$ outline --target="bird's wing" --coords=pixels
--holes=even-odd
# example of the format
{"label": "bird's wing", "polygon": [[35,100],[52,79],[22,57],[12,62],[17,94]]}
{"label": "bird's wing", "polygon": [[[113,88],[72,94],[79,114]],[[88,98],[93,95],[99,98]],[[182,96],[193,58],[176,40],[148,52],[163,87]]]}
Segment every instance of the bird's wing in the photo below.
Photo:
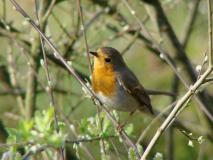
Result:
{"label": "bird's wing", "polygon": [[152,106],[150,100],[150,99],[144,88],[140,83],[134,74],[129,70],[124,70],[126,71],[119,72],[117,78],[118,76],[118,81],[119,83],[127,93],[133,96],[141,105],[139,109],[139,110],[144,111],[144,106],[153,114]]}

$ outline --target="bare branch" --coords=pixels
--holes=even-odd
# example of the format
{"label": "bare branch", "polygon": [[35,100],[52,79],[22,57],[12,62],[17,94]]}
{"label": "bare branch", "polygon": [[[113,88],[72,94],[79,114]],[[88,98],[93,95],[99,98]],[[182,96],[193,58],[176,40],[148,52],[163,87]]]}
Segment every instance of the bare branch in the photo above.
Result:
{"label": "bare branch", "polygon": [[[202,76],[195,82],[193,86],[190,87],[190,88],[184,96],[179,100],[178,101],[176,105],[172,111],[166,119],[159,128],[150,142],[142,156],[140,160],[146,160],[147,157],[149,153],[161,135],[166,129],[167,128],[173,123],[175,119],[178,115],[183,108],[184,110],[184,105],[190,100],[197,90],[205,81],[205,80],[212,71],[213,70],[212,66],[212,62],[213,61],[209,60],[209,66]],[[212,43],[212,34],[211,30],[212,30],[211,26],[212,20],[210,15],[208,19],[209,23],[209,43]],[[212,57],[213,52],[212,48],[212,44],[209,44],[209,58]],[[209,16],[211,13],[211,7],[210,0],[208,0],[208,10]]]}
{"label": "bare branch", "polygon": [[168,126],[172,124],[174,120],[178,115],[180,110],[182,110],[184,108],[184,104],[190,99],[192,98],[192,96],[195,92],[203,83],[206,77],[212,72],[212,68],[208,68],[206,71],[200,78],[188,91],[177,103],[172,111],[166,119],[159,128],[150,142],[142,156],[140,160],[146,160],[147,157],[149,153],[161,135],[166,129]]}
{"label": "bare branch", "polygon": [[2,0],[3,6],[2,5],[3,15],[3,20],[6,21],[6,0]]}
{"label": "bare branch", "polygon": [[71,140],[66,140],[66,143],[76,143],[79,144],[77,143],[87,142],[85,143],[92,142],[102,140],[107,140],[113,138],[117,138],[117,136],[113,135],[109,135],[111,136],[103,137],[101,136],[89,138],[90,139],[85,139]]}
{"label": "bare branch", "polygon": [[[50,97],[50,107],[53,107],[54,109],[54,121],[56,132],[59,133],[59,128],[57,115],[56,110],[56,106],[54,97],[52,89],[52,82],[51,82],[49,70],[47,60],[46,54],[44,46],[44,42],[42,36],[40,35],[39,34],[41,45],[43,55],[44,63],[44,67],[47,80],[47,85],[48,87],[47,91]],[[40,27],[41,20],[45,22],[46,21],[44,20],[48,18],[49,17],[44,17],[45,19],[42,19],[42,17],[39,17],[38,13],[38,9],[36,4],[37,0],[35,0],[35,7],[36,13],[36,17],[39,23],[39,29]],[[60,155],[62,159],[63,160],[65,160],[64,149],[61,145],[60,150]],[[56,1],[51,1],[54,3],[50,4],[53,6],[55,2]],[[48,9],[51,10],[51,8]],[[48,13],[47,15],[49,15]]]}
{"label": "bare branch", "polygon": [[[125,4],[132,15],[136,20],[144,33],[144,35],[140,37],[147,43],[149,44],[148,47],[149,47],[154,51],[159,53],[161,58],[161,59],[165,60],[167,64],[171,67],[174,72],[182,82],[185,86],[188,90],[189,89],[189,85],[187,84],[185,79],[179,72],[176,66],[176,64],[174,60],[170,57],[168,53],[166,53],[164,49],[158,43],[153,37],[142,22],[141,22],[136,13],[132,8],[127,1],[128,0],[123,0],[124,4]],[[168,33],[173,44],[176,48],[176,49],[180,49],[180,54],[181,58],[186,66],[187,70],[187,71],[194,82],[194,76],[196,80],[196,75],[193,75],[194,71],[194,70],[191,65],[190,67],[190,62],[186,55],[184,51],[181,47],[181,45],[176,36],[170,24],[169,23],[167,18],[163,10],[159,1],[155,0],[156,1],[147,1],[145,2],[150,2],[150,4],[155,5],[156,8],[159,13],[158,14],[163,17],[161,17],[164,23],[167,27]],[[210,122],[213,121],[212,109],[209,102],[204,95],[204,91],[198,94],[199,99],[196,95],[196,99],[200,105],[200,107],[207,117]],[[172,39],[173,36],[175,40]],[[177,44],[177,45],[174,44],[178,43]],[[210,96],[209,93],[208,96]]]}
{"label": "bare branch", "polygon": [[81,24],[81,29],[83,32],[84,39],[86,50],[86,51],[88,62],[90,72],[92,75],[92,69],[90,57],[89,52],[89,48],[88,44],[85,30],[84,25],[83,13],[82,12],[81,4],[80,0],[77,0],[77,5],[79,14],[81,21],[82,26]]}
{"label": "bare branch", "polygon": [[146,88],[146,92],[150,95],[162,95],[169,96],[173,97],[176,96],[176,93],[168,92],[164,91],[160,91],[147,89]]}
{"label": "bare branch", "polygon": [[[174,133],[174,129],[172,125],[169,129],[168,127],[168,130],[165,136],[167,141],[167,156],[168,160],[173,160],[174,158],[174,149],[175,145],[174,142],[175,144]],[[176,95],[173,97],[171,97],[171,103],[173,103],[177,101],[178,91],[179,91],[180,81],[176,75],[174,73],[172,82],[171,87],[171,92],[175,93]]]}
{"label": "bare branch", "polygon": [[204,82],[205,83],[213,82],[213,77],[208,77],[210,78],[206,78]]}
{"label": "bare branch", "polygon": [[200,2],[200,0],[196,0],[194,3],[194,1],[190,3],[192,3],[192,5],[190,9],[189,15],[187,20],[186,23],[185,27],[183,31],[183,36],[181,41],[182,43],[183,48],[185,49],[188,43],[191,33],[193,29],[193,26],[195,22],[197,16],[199,4]]}
{"label": "bare branch", "polygon": [[[53,44],[44,34],[35,23],[27,14],[18,4],[15,0],[10,0],[13,5],[14,5],[16,9],[20,14],[26,18],[26,19],[33,27],[42,37],[52,50],[53,50],[55,56],[56,54],[57,56],[57,58],[66,66],[69,71],[77,80],[82,86],[88,94],[100,104],[106,113],[108,117],[112,122],[115,127],[119,126],[115,119],[103,105],[102,103],[97,97],[94,93],[84,82],[76,72],[73,67],[69,65],[64,59],[61,55],[57,48],[53,45]],[[130,138],[129,138],[125,132],[126,131],[121,130],[120,135],[124,142],[125,143],[129,146],[133,148],[134,148],[135,151],[138,157],[140,156],[139,152],[138,152],[137,148]]]}
{"label": "bare branch", "polygon": [[213,14],[211,6],[211,2],[210,0],[206,1],[208,2],[208,30],[209,34],[208,32],[209,38],[209,52],[208,50],[209,54],[208,58],[209,60],[209,66],[212,67],[213,67],[213,56],[212,58],[213,50],[213,45],[212,47],[213,43],[213,39],[212,26],[212,12]]}
{"label": "bare branch", "polygon": [[[15,69],[14,58],[13,60],[12,50],[10,50],[8,54],[9,71],[10,74],[11,84],[13,87],[15,91],[15,92],[19,90],[19,86],[17,80],[16,73],[17,73]],[[16,99],[19,109],[20,113],[26,118],[27,118],[27,114],[25,109],[23,99],[21,95],[16,95]]]}

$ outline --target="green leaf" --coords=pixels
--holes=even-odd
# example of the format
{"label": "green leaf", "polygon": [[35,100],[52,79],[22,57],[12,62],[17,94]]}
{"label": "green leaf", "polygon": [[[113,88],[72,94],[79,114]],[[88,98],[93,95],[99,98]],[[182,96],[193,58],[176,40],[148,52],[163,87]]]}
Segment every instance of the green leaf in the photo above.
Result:
{"label": "green leaf", "polygon": [[119,121],[119,115],[117,111],[115,110],[113,110],[112,113],[116,120]]}
{"label": "green leaf", "polygon": [[[56,131],[53,124],[54,118],[54,108],[52,107],[48,107],[50,108],[46,111],[37,111],[35,114],[34,119],[30,120],[21,121],[18,126],[17,128],[7,128],[7,131],[9,135],[7,139],[7,144],[15,144],[10,148],[15,154],[17,147],[16,143],[21,142],[30,142],[38,144],[47,144],[58,148],[59,147],[65,143],[66,138],[67,134],[64,134],[65,128],[65,124],[62,122],[58,122],[59,127],[61,132],[57,133]],[[24,147],[27,151],[29,149],[29,145],[25,145]]]}
{"label": "green leaf", "polygon": [[17,151],[17,145],[15,145],[17,142],[16,137],[12,135],[10,135],[7,139],[7,144],[13,144],[10,148],[9,153],[14,155]]}
{"label": "green leaf", "polygon": [[35,114],[35,128],[41,132],[50,132],[55,129],[54,128],[53,126],[52,128],[52,123],[54,119],[54,107],[49,107],[47,111],[42,111],[42,113],[37,111]]}
{"label": "green leaf", "polygon": [[163,160],[163,155],[161,154],[163,153],[157,152],[154,157],[153,160]]}
{"label": "green leaf", "polygon": [[136,144],[139,154],[143,155],[142,154],[143,152],[143,148],[142,145],[138,144]]}
{"label": "green leaf", "polygon": [[132,123],[128,124],[125,128],[126,129],[124,129],[127,134],[127,135],[131,135],[134,129],[134,127]]}
{"label": "green leaf", "polygon": [[103,132],[108,132],[110,130],[111,122],[108,117],[104,114],[103,121]]}
{"label": "green leaf", "polygon": [[133,147],[129,148],[128,153],[128,159],[131,160],[137,160],[137,157],[135,152],[133,148],[131,148]]}
{"label": "green leaf", "polygon": [[99,136],[103,138],[104,139],[108,138],[110,134],[107,132],[102,132],[102,134],[101,132]]}
{"label": "green leaf", "polygon": [[81,119],[80,126],[80,130],[82,133],[86,133],[87,129],[87,128],[89,124],[88,120],[86,118],[82,118],[84,119]]}
{"label": "green leaf", "polygon": [[63,122],[58,122],[59,129],[61,132],[65,132],[66,126],[67,125]]}
{"label": "green leaf", "polygon": [[26,140],[28,135],[25,135],[23,131],[18,129],[12,128],[7,128],[7,131],[9,135],[8,140],[12,142],[10,143],[13,143],[22,142]]}
{"label": "green leaf", "polygon": [[43,117],[41,113],[42,112],[37,111],[36,110],[34,119],[35,121],[35,127],[38,131],[43,132],[46,128],[46,127],[43,123],[43,119],[42,121]]}
{"label": "green leaf", "polygon": [[66,135],[62,134],[62,132],[57,133],[55,132],[56,133],[49,135],[47,138],[46,136],[48,144],[53,146],[57,148],[62,146],[63,145],[64,145],[66,137]]}
{"label": "green leaf", "polygon": [[34,122],[33,120],[29,120],[23,121],[23,120],[19,123],[18,128],[18,130],[23,132],[25,135],[29,135],[32,128],[33,128]]}
{"label": "green leaf", "polygon": [[10,137],[11,136],[15,136],[16,137],[19,133],[19,131],[17,129],[13,128],[8,128],[6,129]]}
{"label": "green leaf", "polygon": [[73,144],[73,148],[76,152],[76,157],[80,159],[79,150],[79,145],[75,143]]}
{"label": "green leaf", "polygon": [[46,122],[48,122],[52,120],[53,120],[54,116],[54,113],[55,111],[53,106],[50,106],[46,112],[47,113],[43,112],[45,113],[45,118]]}

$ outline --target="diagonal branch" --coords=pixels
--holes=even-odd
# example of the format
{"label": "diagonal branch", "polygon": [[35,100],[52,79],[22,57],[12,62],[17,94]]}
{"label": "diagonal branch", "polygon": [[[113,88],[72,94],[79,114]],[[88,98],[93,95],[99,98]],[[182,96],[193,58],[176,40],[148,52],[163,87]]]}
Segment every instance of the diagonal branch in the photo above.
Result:
{"label": "diagonal branch", "polygon": [[213,14],[211,6],[211,2],[212,1],[208,0],[208,30],[209,34],[208,32],[209,38],[209,52],[208,50],[209,54],[208,57],[209,63],[209,67],[212,67],[213,65],[213,58],[212,60],[213,56],[212,57],[213,50],[213,45],[212,47],[213,43],[212,45],[213,41],[212,24],[212,14]]}
{"label": "diagonal branch", "polygon": [[184,106],[188,100],[192,98],[193,95],[197,90],[203,83],[204,82],[206,77],[212,72],[212,68],[208,68],[206,71],[200,78],[187,92],[177,103],[172,111],[166,119],[158,129],[154,136],[147,147],[141,158],[141,160],[146,160],[146,158],[153,147],[164,131],[174,122],[175,118],[179,115],[180,111],[184,108]]}
{"label": "diagonal branch", "polygon": [[[57,133],[59,133],[59,129],[58,120],[56,112],[56,108],[55,101],[53,93],[51,80],[50,78],[49,69],[47,61],[46,53],[45,51],[43,38],[39,34],[41,44],[41,48],[43,55],[44,63],[44,67],[47,80],[48,84],[47,82],[48,87],[47,91],[49,95],[50,99],[50,107],[53,107],[54,109],[54,119],[55,129]],[[38,27],[40,28],[40,25],[42,17],[39,16],[38,13],[37,0],[35,0],[35,7],[36,13],[36,17],[39,23]],[[60,155],[62,159],[62,160],[66,160],[65,159],[64,152],[63,154],[64,148],[62,147],[60,147]],[[53,2],[52,5],[53,7],[54,1],[51,1]],[[49,17],[45,17],[46,20]]]}
{"label": "diagonal branch", "polygon": [[179,100],[178,101],[176,105],[172,111],[166,119],[159,128],[150,142],[142,156],[140,160],[146,160],[147,157],[151,150],[154,146],[157,141],[165,130],[172,124],[181,111],[181,110],[185,108],[185,104],[189,101],[199,88],[202,84],[204,84],[206,79],[212,71],[213,69],[212,64],[212,60],[211,58],[213,53],[212,44],[212,20],[211,13],[212,15],[211,6],[210,0],[206,0],[208,1],[208,9],[209,33],[209,65],[207,69],[194,84],[194,85],[190,87],[190,88],[184,96]]}
{"label": "diagonal branch", "polygon": [[81,21],[81,25],[82,23],[81,29],[83,33],[84,41],[85,44],[87,57],[88,61],[89,69],[90,73],[92,73],[92,69],[91,62],[89,54],[89,48],[86,35],[84,24],[84,21],[82,11],[81,4],[80,0],[77,0],[77,5],[79,14]]}
{"label": "diagonal branch", "polygon": [[[160,54],[161,59],[165,60],[168,65],[169,63],[169,65],[175,73],[185,86],[188,90],[189,89],[189,85],[187,85],[187,84],[184,77],[182,76],[181,75],[177,69],[175,61],[172,59],[171,58],[168,53],[166,53],[164,49],[158,43],[153,37],[149,31],[141,21],[134,10],[132,8],[129,4],[127,0],[122,0],[132,15],[133,16],[140,26],[142,30],[144,35],[141,37],[147,44],[148,42],[148,47],[150,47],[154,51]],[[213,111],[210,105],[209,106],[210,103],[206,98],[204,95],[205,92],[204,91],[200,93],[198,93],[199,100],[196,95],[196,99],[200,105],[200,106],[202,110],[206,115],[209,121],[209,122],[213,121],[212,111],[213,113]],[[176,37],[177,38],[173,30],[167,19],[161,6],[158,6],[161,3],[157,1],[159,0],[155,0],[147,1],[145,0],[146,2],[151,4],[152,5],[157,5],[157,12],[160,12],[159,15],[164,15],[165,19],[161,17],[164,23],[164,25],[168,25],[166,24],[170,25],[166,27],[169,31],[169,35],[174,38]],[[193,78],[194,76],[197,77],[196,75],[192,75],[193,72],[191,71],[190,67],[188,68],[186,67],[189,74],[194,82]],[[184,65],[189,66],[190,61],[186,57]],[[181,43],[177,40],[174,40],[173,44],[177,43]],[[187,55],[186,54],[180,53],[183,57]],[[184,51],[183,49],[180,50]],[[197,79],[196,77],[195,81]],[[210,96],[209,93],[208,96]],[[212,123],[209,124],[212,125]],[[174,46],[177,47],[179,46]]]}
{"label": "diagonal branch", "polygon": [[[10,1],[21,15],[25,17],[25,18],[33,27],[42,37],[44,40],[49,46],[60,61],[66,66],[69,71],[81,85],[88,95],[89,95],[99,104],[100,104],[103,109],[106,113],[108,117],[112,122],[115,128],[116,127],[119,125],[115,119],[109,112],[99,99],[97,97],[91,89],[86,85],[82,79],[76,72],[73,67],[69,65],[61,55],[62,55],[55,46],[44,34],[35,23],[27,14],[19,5],[15,0],[10,0]],[[132,141],[127,135],[125,131],[121,130],[119,133],[124,142],[125,143],[130,147],[132,147],[135,151],[137,155],[137,157],[140,157],[140,155],[136,146]]]}
{"label": "diagonal branch", "polygon": [[183,31],[183,36],[181,42],[184,49],[185,49],[187,45],[191,34],[193,30],[193,28],[196,18],[198,14],[196,13],[198,13],[198,9],[200,1],[201,0],[197,0],[194,2],[195,1],[191,2],[193,6],[191,8],[191,12],[190,10],[189,15],[187,19],[186,24]]}

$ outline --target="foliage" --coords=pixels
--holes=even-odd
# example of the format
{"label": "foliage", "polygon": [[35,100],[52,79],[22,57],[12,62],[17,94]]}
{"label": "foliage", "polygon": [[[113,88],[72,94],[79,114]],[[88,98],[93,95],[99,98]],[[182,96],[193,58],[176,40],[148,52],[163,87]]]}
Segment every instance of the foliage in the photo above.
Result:
{"label": "foliage", "polygon": [[29,152],[29,150],[36,151],[38,147],[39,148],[44,147],[43,151],[44,150],[47,149],[47,146],[58,149],[60,146],[64,146],[65,142],[67,136],[64,131],[65,124],[61,122],[59,123],[59,127],[60,131],[57,133],[54,126],[54,109],[53,107],[49,107],[49,109],[45,111],[46,110],[40,111],[36,111],[34,118],[29,120],[21,120],[18,125],[17,128],[7,128],[8,133],[9,135],[7,139],[7,145],[12,147],[10,147],[11,156],[17,155],[16,156],[16,157],[20,155],[18,154],[17,153],[17,149],[21,147],[19,146],[24,146],[25,150]]}
{"label": "foliage", "polygon": [[[138,159],[138,154],[142,155],[146,149],[151,139],[158,130],[159,126],[163,123],[163,119],[155,119],[144,113],[134,113],[129,120],[129,113],[109,111],[115,123],[111,120],[98,101],[92,96],[87,91],[72,74],[67,74],[67,68],[61,61],[55,50],[51,49],[45,41],[42,45],[39,35],[29,22],[35,22],[59,52],[68,66],[73,68],[84,84],[91,90],[91,75],[88,63],[87,50],[94,51],[103,46],[111,46],[120,51],[127,65],[135,74],[146,89],[169,92],[173,95],[150,95],[153,108],[160,113],[186,93],[204,73],[207,67],[209,57],[207,52],[208,48],[208,12],[206,1],[194,0],[181,1],[177,0],[137,0],[133,1],[123,0],[116,1],[112,0],[37,0],[37,9],[34,1],[25,1],[17,0],[17,2],[30,17],[25,18],[19,14],[18,10],[14,10],[11,0],[0,0],[0,144],[0,156],[4,160],[11,158],[18,159],[28,158],[49,160],[62,154],[58,151],[64,150],[68,159],[80,159],[84,160],[91,159],[110,160],[108,159],[133,160]],[[198,158],[203,159],[212,159],[212,122],[206,113],[212,114],[212,87],[211,82],[213,78],[209,76],[210,80],[192,92],[195,97],[187,101],[179,112],[181,114],[176,117],[185,128],[180,130],[169,126],[152,149],[147,159],[159,160],[168,159],[169,153],[164,148],[170,148],[173,159],[182,159],[193,160]],[[128,120],[123,129],[129,139],[125,139],[119,129],[119,124],[121,125]],[[136,143],[141,135],[143,140]],[[86,45],[85,40],[87,40],[89,49]],[[169,56],[169,63],[165,55]],[[82,12],[82,16],[79,7]]]}

